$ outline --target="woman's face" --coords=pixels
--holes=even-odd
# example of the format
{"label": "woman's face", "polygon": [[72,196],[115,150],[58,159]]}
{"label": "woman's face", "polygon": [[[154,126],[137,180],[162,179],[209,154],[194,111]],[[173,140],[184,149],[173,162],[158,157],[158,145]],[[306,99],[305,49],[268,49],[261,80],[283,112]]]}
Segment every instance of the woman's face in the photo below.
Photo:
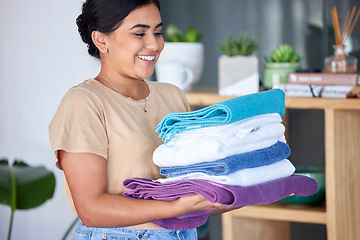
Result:
{"label": "woman's face", "polygon": [[158,9],[155,4],[151,3],[133,11],[125,18],[119,28],[113,32],[107,35],[106,46],[108,50],[102,57],[102,64],[107,64],[120,75],[126,78],[139,79],[149,78],[154,73],[154,67],[164,46],[164,40],[162,34],[162,22],[159,10]]}

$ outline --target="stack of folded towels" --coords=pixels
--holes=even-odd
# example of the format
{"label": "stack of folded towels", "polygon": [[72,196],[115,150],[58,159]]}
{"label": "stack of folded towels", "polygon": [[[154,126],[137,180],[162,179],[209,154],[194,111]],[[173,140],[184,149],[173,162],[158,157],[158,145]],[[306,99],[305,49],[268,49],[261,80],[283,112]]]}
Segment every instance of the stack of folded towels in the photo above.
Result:
{"label": "stack of folded towels", "polygon": [[[163,118],[156,130],[165,143],[157,148],[153,155],[153,160],[156,165],[163,168],[159,172],[167,178],[154,180],[141,178],[133,178],[124,180],[124,186],[131,190],[125,192],[124,196],[143,199],[153,199],[170,201],[186,195],[201,194],[209,201],[227,206],[238,207],[251,205],[272,203],[292,194],[306,196],[314,194],[317,190],[317,184],[314,179],[304,176],[294,174],[295,168],[288,158],[290,154],[290,149],[286,142],[284,135],[285,128],[281,118],[285,112],[285,95],[283,91],[278,89],[275,89],[230,99],[192,112],[170,113]],[[211,211],[199,211],[190,213],[177,217],[154,221],[154,223],[164,228],[181,230],[199,227],[206,222]]]}

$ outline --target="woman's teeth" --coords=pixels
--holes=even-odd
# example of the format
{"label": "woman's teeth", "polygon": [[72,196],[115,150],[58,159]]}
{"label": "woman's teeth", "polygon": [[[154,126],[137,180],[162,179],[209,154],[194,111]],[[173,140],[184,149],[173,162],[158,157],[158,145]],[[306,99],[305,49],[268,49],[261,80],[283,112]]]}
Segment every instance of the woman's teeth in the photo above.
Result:
{"label": "woman's teeth", "polygon": [[143,60],[151,61],[155,59],[155,56],[145,56],[137,55],[137,57]]}

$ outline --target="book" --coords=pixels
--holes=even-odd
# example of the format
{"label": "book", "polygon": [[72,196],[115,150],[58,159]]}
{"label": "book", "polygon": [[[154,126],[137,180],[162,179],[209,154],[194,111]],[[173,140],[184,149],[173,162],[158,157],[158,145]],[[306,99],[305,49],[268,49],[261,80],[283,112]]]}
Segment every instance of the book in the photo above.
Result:
{"label": "book", "polygon": [[288,77],[288,83],[297,84],[304,84],[327,85],[348,85],[355,86],[360,85],[360,75],[357,73],[321,73],[323,72],[316,73],[304,73],[297,72],[293,73],[290,73]]}
{"label": "book", "polygon": [[358,88],[350,85],[317,85],[295,84],[289,83],[287,84],[281,84],[280,83],[279,88],[284,91],[286,96],[291,97],[307,97],[312,98],[310,97],[325,98],[347,98],[347,95],[352,92],[353,88]]}

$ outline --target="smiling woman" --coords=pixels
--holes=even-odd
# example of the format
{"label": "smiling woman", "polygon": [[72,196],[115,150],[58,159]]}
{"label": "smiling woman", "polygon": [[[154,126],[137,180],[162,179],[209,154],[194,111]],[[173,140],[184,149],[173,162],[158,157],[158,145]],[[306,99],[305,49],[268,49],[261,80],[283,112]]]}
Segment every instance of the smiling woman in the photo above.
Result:
{"label": "smiling woman", "polygon": [[[133,79],[137,80],[150,77],[153,73],[155,64],[164,46],[164,40],[161,33],[162,27],[162,23],[158,7],[154,4],[149,4],[139,8],[135,9],[127,15],[126,19],[120,23],[120,26],[114,31],[110,33],[103,33],[97,30],[92,32],[92,40],[94,44],[100,51],[100,56],[102,63],[101,72],[110,80],[122,78]],[[125,95],[132,97],[136,100],[143,99],[145,96],[140,92],[136,90],[139,85],[136,81],[129,81],[130,85],[124,84],[124,81],[114,81],[113,83],[117,89]],[[99,79],[103,84],[107,84],[103,77]],[[149,91],[148,87],[145,92],[147,97]]]}
{"label": "smiling woman", "polygon": [[200,195],[185,196],[173,201],[142,200],[122,196],[126,189],[122,184],[125,179],[133,177],[156,179],[160,177],[159,169],[152,161],[153,152],[162,142],[155,130],[157,125],[165,115],[171,112],[184,112],[190,110],[184,93],[174,85],[142,80],[153,74],[154,67],[164,46],[164,40],[162,34],[162,22],[158,0],[88,0],[83,5],[82,12],[76,20],[82,40],[87,44],[89,54],[101,61],[101,70],[95,78],[91,78],[70,89],[63,98],[58,109],[49,126],[50,141],[56,157],[56,166],[64,172],[66,192],[71,209],[79,216],[80,220],[74,234],[74,239],[107,239],[108,235],[113,238],[134,239],[145,238],[150,239],[197,239],[196,229],[182,230],[168,230],[152,223],[157,220],[179,216],[190,212],[215,210],[221,212],[229,209],[210,202]]}

